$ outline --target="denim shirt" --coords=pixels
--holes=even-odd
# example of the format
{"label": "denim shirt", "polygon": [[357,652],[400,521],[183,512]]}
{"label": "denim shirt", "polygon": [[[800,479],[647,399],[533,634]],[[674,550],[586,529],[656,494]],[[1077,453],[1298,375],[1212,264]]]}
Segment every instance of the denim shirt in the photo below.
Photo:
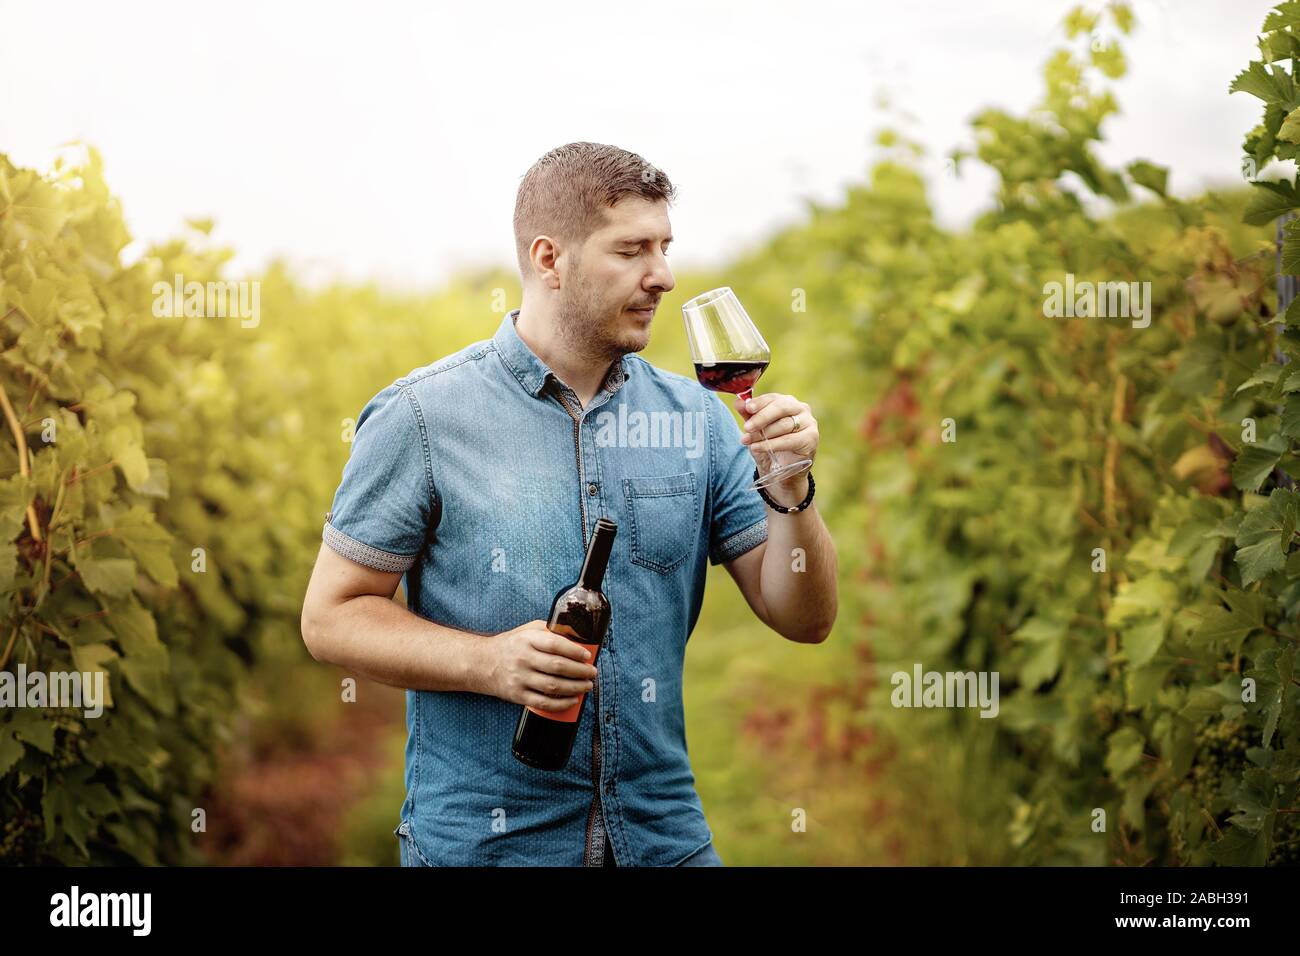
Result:
{"label": "denim shirt", "polygon": [[368,401],[357,420],[351,451],[323,529],[324,541],[343,556],[370,568],[403,573],[408,607],[416,616],[465,631],[491,636],[548,615],[555,594],[576,580],[597,518],[608,515],[619,526],[603,587],[613,609],[605,642],[596,659],[597,683],[584,701],[572,756],[561,771],[538,770],[517,760],[510,751],[521,705],[479,693],[407,690],[406,799],[396,832],[427,865],[602,865],[607,834],[619,866],[677,865],[712,842],[687,754],[682,690],[685,647],[701,608],[707,565],[729,561],[767,540],[766,506],[750,486],[754,463],[728,406],[694,380],[659,369],[633,354],[616,361],[588,408],[517,336],[514,311],[504,317],[496,334],[394,381]]}

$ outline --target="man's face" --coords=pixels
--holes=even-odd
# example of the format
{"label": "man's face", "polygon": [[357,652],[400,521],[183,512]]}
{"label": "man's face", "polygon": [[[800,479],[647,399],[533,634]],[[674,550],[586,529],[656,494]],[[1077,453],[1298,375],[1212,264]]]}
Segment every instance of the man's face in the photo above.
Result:
{"label": "man's face", "polygon": [[627,353],[642,351],[650,341],[650,326],[662,295],[676,287],[665,255],[672,237],[666,202],[626,196],[606,212],[606,223],[589,236],[575,261],[571,262],[561,281],[559,318],[561,335],[582,350],[614,360]]}

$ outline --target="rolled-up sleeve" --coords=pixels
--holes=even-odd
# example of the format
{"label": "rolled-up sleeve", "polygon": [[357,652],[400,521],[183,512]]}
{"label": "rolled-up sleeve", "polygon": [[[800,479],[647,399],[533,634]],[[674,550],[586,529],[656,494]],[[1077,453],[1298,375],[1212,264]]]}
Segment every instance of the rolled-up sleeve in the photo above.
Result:
{"label": "rolled-up sleeve", "polygon": [[436,510],[437,496],[433,481],[428,438],[411,388],[400,379],[376,394],[363,408],[356,422],[350,454],[323,528],[323,540],[340,555],[375,570],[404,573],[413,566],[424,543]]}
{"label": "rolled-up sleeve", "polygon": [[767,508],[757,491],[750,486],[753,479],[754,461],[747,447],[740,442],[741,431],[735,418],[717,394],[708,391],[707,398],[711,445],[711,470],[710,563],[716,565],[730,561],[764,542],[768,537]]}

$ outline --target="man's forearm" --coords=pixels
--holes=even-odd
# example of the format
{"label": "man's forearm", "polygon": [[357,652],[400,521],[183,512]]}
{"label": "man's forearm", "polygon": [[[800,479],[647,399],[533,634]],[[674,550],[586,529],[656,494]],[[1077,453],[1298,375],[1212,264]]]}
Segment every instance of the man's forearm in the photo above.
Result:
{"label": "man's forearm", "polygon": [[337,605],[310,622],[304,621],[304,638],[314,658],[343,667],[372,681],[415,690],[484,692],[481,652],[487,636],[449,628],[424,619],[390,599],[375,595],[360,595]]}
{"label": "man's forearm", "polygon": [[[799,513],[783,514],[770,509],[768,513],[768,538],[761,571],[761,590],[772,628],[793,640],[814,643],[827,637],[836,617],[838,564],[834,543],[815,505]],[[796,506],[807,494],[807,481],[805,476],[795,489],[771,488],[768,493],[782,506]]]}

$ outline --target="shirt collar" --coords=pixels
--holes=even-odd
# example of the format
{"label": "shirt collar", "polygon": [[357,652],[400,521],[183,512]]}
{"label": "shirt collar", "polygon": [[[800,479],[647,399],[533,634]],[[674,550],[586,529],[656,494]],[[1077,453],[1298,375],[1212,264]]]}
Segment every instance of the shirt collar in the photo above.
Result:
{"label": "shirt collar", "polygon": [[[515,324],[520,310],[516,309],[504,316],[493,339],[495,347],[505,364],[527,393],[536,398],[540,396],[550,381],[558,381],[558,377],[527,345],[519,336]],[[619,361],[612,364],[602,388],[612,393],[624,384],[630,373],[630,364],[624,355]]]}

